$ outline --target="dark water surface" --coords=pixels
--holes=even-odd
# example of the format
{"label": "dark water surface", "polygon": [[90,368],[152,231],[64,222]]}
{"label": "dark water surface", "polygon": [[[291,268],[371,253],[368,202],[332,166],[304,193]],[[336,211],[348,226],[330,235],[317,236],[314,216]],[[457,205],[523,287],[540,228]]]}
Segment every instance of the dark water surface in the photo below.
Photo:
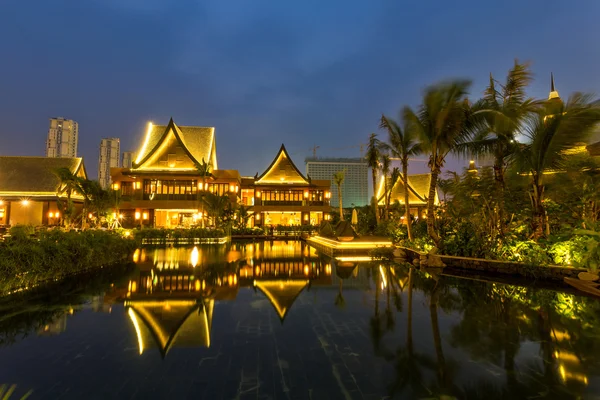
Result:
{"label": "dark water surface", "polygon": [[420,398],[495,399],[544,398],[549,399],[600,398],[600,301],[549,290],[432,275],[410,268],[348,260],[329,260],[301,242],[277,241],[177,248],[142,249],[134,255],[135,266],[119,268],[26,293],[0,298],[0,384],[17,386],[10,399],[19,399],[31,390],[31,398],[58,399],[345,399]]}

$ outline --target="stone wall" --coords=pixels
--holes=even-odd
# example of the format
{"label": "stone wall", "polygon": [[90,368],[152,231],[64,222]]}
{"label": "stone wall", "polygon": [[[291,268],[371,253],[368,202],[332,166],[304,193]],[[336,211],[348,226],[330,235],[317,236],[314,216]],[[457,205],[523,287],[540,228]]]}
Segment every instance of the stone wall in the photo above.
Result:
{"label": "stone wall", "polygon": [[563,281],[563,277],[575,277],[581,272],[585,272],[585,269],[579,268],[552,265],[548,266],[543,266],[529,265],[524,263],[499,261],[473,258],[439,255],[433,255],[426,253],[416,251],[408,248],[400,247],[397,253],[399,259],[407,261],[414,265],[419,265],[436,264],[429,261],[435,258],[445,264],[445,269],[465,270],[476,272],[490,272],[530,278]]}

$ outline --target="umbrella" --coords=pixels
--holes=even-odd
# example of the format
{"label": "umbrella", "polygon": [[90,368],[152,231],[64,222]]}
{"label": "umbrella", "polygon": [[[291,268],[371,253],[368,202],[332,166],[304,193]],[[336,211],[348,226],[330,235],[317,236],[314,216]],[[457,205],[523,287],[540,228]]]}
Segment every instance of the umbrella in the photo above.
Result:
{"label": "umbrella", "polygon": [[358,217],[357,210],[353,208],[351,220],[351,224],[356,225],[358,222]]}

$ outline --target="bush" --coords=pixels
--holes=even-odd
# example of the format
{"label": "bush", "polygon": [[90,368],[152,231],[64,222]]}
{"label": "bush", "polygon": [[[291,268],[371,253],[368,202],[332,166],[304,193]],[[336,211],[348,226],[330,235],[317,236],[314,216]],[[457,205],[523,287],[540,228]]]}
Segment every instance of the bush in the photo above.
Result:
{"label": "bush", "polygon": [[30,286],[42,281],[52,279],[60,279],[69,275],[104,266],[121,262],[131,255],[136,247],[135,241],[123,238],[119,235],[112,232],[91,230],[80,232],[66,232],[59,230],[50,230],[41,232],[36,236],[23,237],[18,229],[17,234],[0,244],[0,275],[4,277],[2,291],[13,287]]}

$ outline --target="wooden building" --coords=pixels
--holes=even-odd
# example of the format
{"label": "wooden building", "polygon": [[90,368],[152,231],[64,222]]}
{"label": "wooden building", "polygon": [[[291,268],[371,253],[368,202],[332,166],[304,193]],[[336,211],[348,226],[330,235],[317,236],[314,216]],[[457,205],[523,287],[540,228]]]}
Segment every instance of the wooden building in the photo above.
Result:
{"label": "wooden building", "polygon": [[[12,226],[20,224],[31,225],[58,225],[63,217],[62,212],[58,206],[58,201],[63,201],[68,197],[64,186],[55,173],[58,169],[66,168],[79,178],[88,179],[82,158],[59,158],[24,156],[1,156],[0,161],[0,226]],[[83,198],[80,194],[73,192],[70,197],[74,205],[76,214],[82,210]]]}

